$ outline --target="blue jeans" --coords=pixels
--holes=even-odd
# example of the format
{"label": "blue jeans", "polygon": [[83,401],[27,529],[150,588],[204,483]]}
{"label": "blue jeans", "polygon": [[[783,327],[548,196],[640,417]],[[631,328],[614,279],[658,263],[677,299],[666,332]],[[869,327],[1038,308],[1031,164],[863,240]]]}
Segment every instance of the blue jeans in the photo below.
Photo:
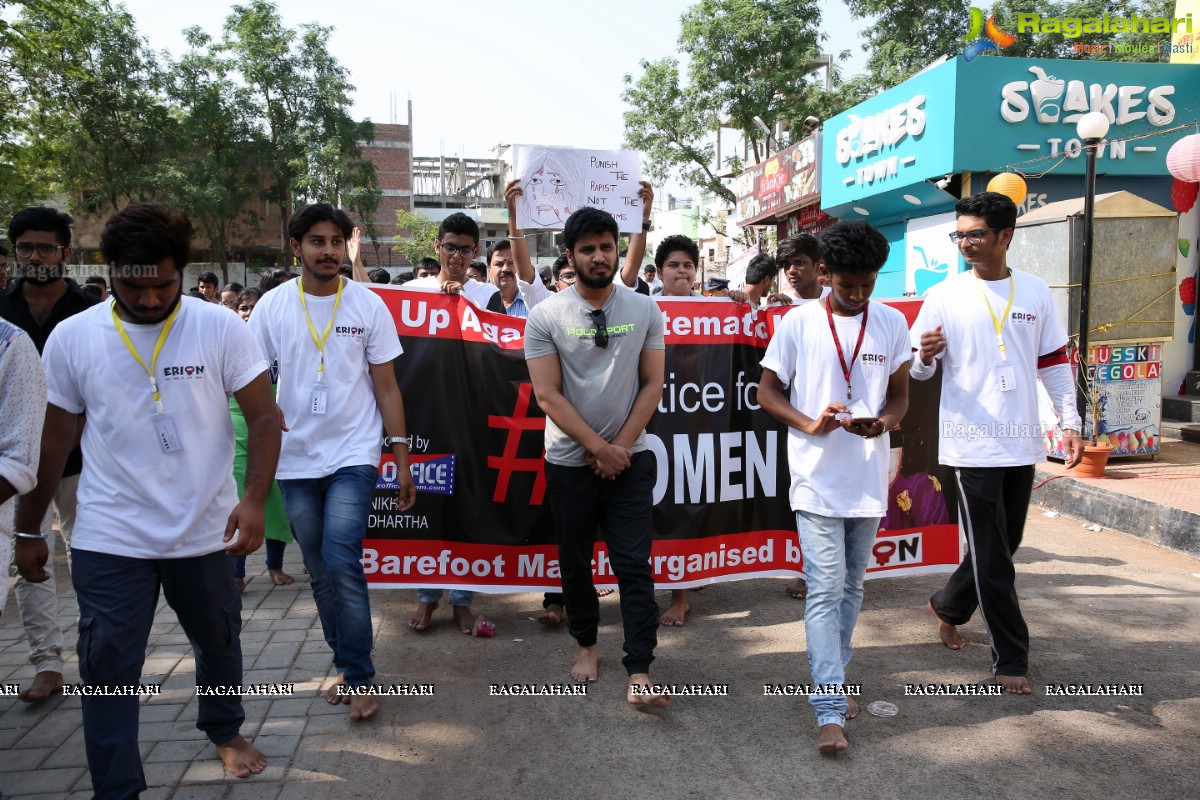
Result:
{"label": "blue jeans", "polygon": [[[863,582],[872,546],[879,528],[880,518],[836,518],[798,510],[796,514],[808,590],[805,612],[805,624],[808,658],[813,684],[839,686],[845,684],[845,669],[851,658],[851,640],[863,598]],[[840,694],[812,694],[809,700],[816,713],[818,726],[832,723],[844,726],[848,706],[845,696]]]}
{"label": "blue jeans", "polygon": [[[241,686],[243,673],[240,633],[241,597],[234,584],[232,559],[223,550],[199,557],[172,559],[140,559],[72,548],[73,578],[80,614],[77,647],[80,675],[85,684],[100,686],[130,686],[139,684],[160,587],[189,639],[196,659],[196,686]],[[135,696],[84,696],[81,703],[86,755],[96,799],[136,797],[146,786],[138,744],[139,697]],[[222,745],[237,735],[245,717],[240,696],[200,696],[196,727],[205,732],[213,743]]]}
{"label": "blue jeans", "polygon": [[[466,590],[449,589],[449,601],[452,606],[463,606],[470,607],[472,603],[474,592]],[[440,601],[443,593],[443,589],[433,589],[424,588],[416,590],[419,602],[424,603],[432,603]]]}
{"label": "blue jeans", "polygon": [[375,675],[372,659],[373,631],[367,583],[361,561],[363,541],[378,473],[374,465],[347,466],[321,478],[279,480],[286,512],[310,575],[312,588],[325,638],[333,653],[333,663],[348,685],[354,687],[368,684]]}

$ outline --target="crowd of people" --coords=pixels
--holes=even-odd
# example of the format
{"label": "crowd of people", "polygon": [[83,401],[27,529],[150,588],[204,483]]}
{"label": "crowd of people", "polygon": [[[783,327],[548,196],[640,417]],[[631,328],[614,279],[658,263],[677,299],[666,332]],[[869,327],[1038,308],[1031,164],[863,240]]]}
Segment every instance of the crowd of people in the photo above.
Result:
{"label": "crowd of people", "polygon": [[[382,451],[397,461],[400,510],[414,505],[404,404],[394,369],[404,353],[390,313],[358,258],[358,231],[344,211],[320,202],[299,208],[287,229],[298,272],[271,270],[251,289],[203,273],[193,293],[183,287],[194,231],[186,216],[163,206],[133,204],[108,219],[99,242],[109,276],[80,285],[63,273],[72,256],[70,216],[47,207],[16,213],[7,229],[15,276],[0,298],[0,545],[14,553],[15,593],[36,674],[20,699],[40,703],[63,688],[63,651],[51,558],[58,533],[68,550],[79,610],[78,667],[84,684],[109,687],[138,685],[160,590],[194,648],[197,687],[242,686],[241,610],[247,558],[266,540],[266,567],[274,586],[294,583],[282,567],[286,544],[298,543],[337,677],[323,697],[361,721],[376,714],[370,598],[360,558]],[[1002,195],[984,193],[960,200],[953,238],[969,268],[928,292],[912,333],[901,314],[871,296],[890,246],[867,222],[836,222],[819,236],[792,237],[750,261],[740,289],[709,280],[706,294],[756,306],[789,305],[764,355],[759,403],[788,429],[789,498],[805,563],[805,582],[787,590],[805,601],[807,651],[813,694],[820,752],[834,754],[847,748],[844,728],[860,709],[844,688],[870,547],[887,511],[889,435],[908,411],[910,382],[942,374],[940,460],[954,472],[969,556],[928,603],[946,648],[963,647],[958,629],[978,611],[992,648],[994,681],[1008,693],[1027,694],[1029,636],[1016,595],[1013,554],[1019,546],[1036,463],[1042,459],[1035,390],[1039,375],[1061,417],[1071,466],[1082,452],[1066,338],[1045,282],[1007,264],[1017,209]],[[590,562],[597,530],[606,543],[620,594],[628,704],[663,709],[671,698],[649,679],[660,626],[683,626],[689,610],[686,591],[673,591],[666,612],[656,604],[651,568],[654,459],[644,432],[662,397],[665,354],[663,317],[654,298],[696,297],[699,253],[692,239],[667,235],[643,266],[653,189],[642,184],[643,225],[622,255],[617,221],[603,210],[581,207],[565,221],[563,254],[544,277],[534,266],[524,233],[510,212],[508,237],[488,249],[478,273],[479,227],[467,214],[450,214],[439,224],[435,258],[418,263],[407,286],[461,295],[483,310],[526,318],[524,346],[533,391],[545,416],[545,478],[559,549],[562,590],[544,595],[540,623],[565,625],[579,648],[568,673],[578,682],[599,680],[599,605]],[[137,744],[137,697],[84,696],[81,720],[96,797],[133,797],[146,787]],[[261,773],[266,758],[239,733],[245,718],[239,695],[201,694],[197,722],[232,775]],[[411,629],[429,630],[444,590],[419,589]],[[448,600],[457,629],[471,633],[473,593],[451,589]],[[522,190],[514,180],[504,193],[511,212]]]}

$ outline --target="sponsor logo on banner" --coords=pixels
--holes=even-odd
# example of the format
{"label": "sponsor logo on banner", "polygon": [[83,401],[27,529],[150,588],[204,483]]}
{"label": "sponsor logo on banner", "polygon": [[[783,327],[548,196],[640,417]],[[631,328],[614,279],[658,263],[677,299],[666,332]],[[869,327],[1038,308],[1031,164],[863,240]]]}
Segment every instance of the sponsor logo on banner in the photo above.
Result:
{"label": "sponsor logo on banner", "polygon": [[[454,494],[456,458],[455,454],[441,454],[437,455],[410,455],[410,470],[417,492],[450,495]],[[379,477],[377,481],[377,490],[399,490],[399,468],[393,455],[384,455],[379,466]]]}
{"label": "sponsor logo on banner", "polygon": [[911,566],[923,563],[924,559],[922,544],[922,533],[918,531],[894,536],[878,536],[871,549],[871,559],[868,563],[868,569],[882,569]]}

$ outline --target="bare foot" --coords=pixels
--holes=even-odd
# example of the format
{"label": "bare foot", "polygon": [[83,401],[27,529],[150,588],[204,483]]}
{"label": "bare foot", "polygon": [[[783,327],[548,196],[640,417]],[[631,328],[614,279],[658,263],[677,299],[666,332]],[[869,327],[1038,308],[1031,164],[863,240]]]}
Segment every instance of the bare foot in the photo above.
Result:
{"label": "bare foot", "polygon": [[545,608],[543,612],[536,617],[536,620],[543,625],[552,626],[560,624],[565,618],[565,611],[561,605],[555,604],[551,604]]}
{"label": "bare foot", "polygon": [[215,746],[226,770],[238,778],[247,778],[253,774],[259,774],[265,769],[266,763],[265,756],[239,734],[224,744]]}
{"label": "bare foot", "polygon": [[671,597],[671,604],[661,617],[660,622],[662,625],[670,627],[683,627],[689,608],[686,591],[684,590],[672,590]]}
{"label": "bare foot", "polygon": [[277,586],[289,585],[294,583],[294,579],[289,575],[281,570],[268,570],[274,585]]}
{"label": "bare foot", "polygon": [[933,608],[931,601],[926,605],[938,621],[939,627],[939,637],[944,645],[949,649],[954,650],[962,649],[965,645],[966,641],[957,630],[956,626],[941,619]]}
{"label": "bare foot", "polygon": [[53,695],[62,691],[63,685],[62,673],[54,671],[45,671],[37,673],[30,687],[19,694],[19,699],[27,703],[36,703],[44,701]]}
{"label": "bare foot", "polygon": [[833,755],[848,748],[848,743],[844,735],[843,727],[834,723],[820,726],[817,743],[818,749],[822,754]]}
{"label": "bare foot", "polygon": [[469,606],[452,606],[454,620],[463,634],[468,635],[472,635],[474,624],[474,616]]}
{"label": "bare foot", "polygon": [[629,676],[629,687],[627,691],[627,701],[636,707],[665,708],[669,702],[669,695],[660,693],[648,694],[643,691],[635,693],[633,687],[637,686],[647,690],[652,686],[648,674],[641,673]]}
{"label": "bare foot", "polygon": [[245,578],[235,578],[235,584],[240,592],[244,592],[246,584]]}
{"label": "bare foot", "polygon": [[339,687],[345,686],[343,677],[340,672],[336,680],[326,691],[325,696],[326,702],[331,705],[344,704],[350,704],[351,700],[350,696],[339,693]]}
{"label": "bare foot", "polygon": [[606,597],[614,593],[613,589],[604,588],[606,589],[596,589],[596,596],[600,598]]}
{"label": "bare foot", "polygon": [[598,681],[598,647],[594,645],[589,647],[580,647],[576,660],[570,670],[571,678],[581,683],[593,683]]}
{"label": "bare foot", "polygon": [[409,625],[414,631],[421,632],[427,630],[431,622],[432,614],[438,607],[438,602],[430,603],[419,603],[416,611],[410,619]]}
{"label": "bare foot", "polygon": [[1027,695],[1032,694],[1032,689],[1026,676],[1007,676],[995,675],[996,683],[1003,687],[1005,692],[1011,694]]}
{"label": "bare foot", "polygon": [[351,711],[350,716],[352,720],[366,720],[372,717],[376,712],[378,708],[378,702],[375,696],[371,695],[354,695],[350,700]]}
{"label": "bare foot", "polygon": [[800,600],[804,600],[808,593],[806,580],[797,578],[794,582],[787,587],[786,591],[789,597]]}
{"label": "bare foot", "polygon": [[848,707],[846,717],[847,720],[855,719],[860,713],[860,707],[855,698],[851,696],[847,696],[847,703]]}

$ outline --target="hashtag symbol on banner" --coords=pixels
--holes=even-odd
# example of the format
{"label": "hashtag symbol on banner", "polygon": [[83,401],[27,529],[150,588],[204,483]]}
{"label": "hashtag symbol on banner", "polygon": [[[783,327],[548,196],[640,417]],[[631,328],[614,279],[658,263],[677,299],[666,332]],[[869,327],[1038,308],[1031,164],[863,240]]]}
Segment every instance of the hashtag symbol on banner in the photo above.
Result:
{"label": "hashtag symbol on banner", "polygon": [[528,431],[545,431],[545,417],[527,417],[531,400],[532,386],[529,382],[519,385],[518,395],[513,415],[509,417],[488,415],[488,427],[508,430],[502,456],[487,456],[488,467],[499,472],[493,496],[493,502],[506,502],[511,476],[516,472],[532,472],[536,475],[530,505],[542,505],[546,486],[543,458],[519,458],[517,454],[522,433]]}

